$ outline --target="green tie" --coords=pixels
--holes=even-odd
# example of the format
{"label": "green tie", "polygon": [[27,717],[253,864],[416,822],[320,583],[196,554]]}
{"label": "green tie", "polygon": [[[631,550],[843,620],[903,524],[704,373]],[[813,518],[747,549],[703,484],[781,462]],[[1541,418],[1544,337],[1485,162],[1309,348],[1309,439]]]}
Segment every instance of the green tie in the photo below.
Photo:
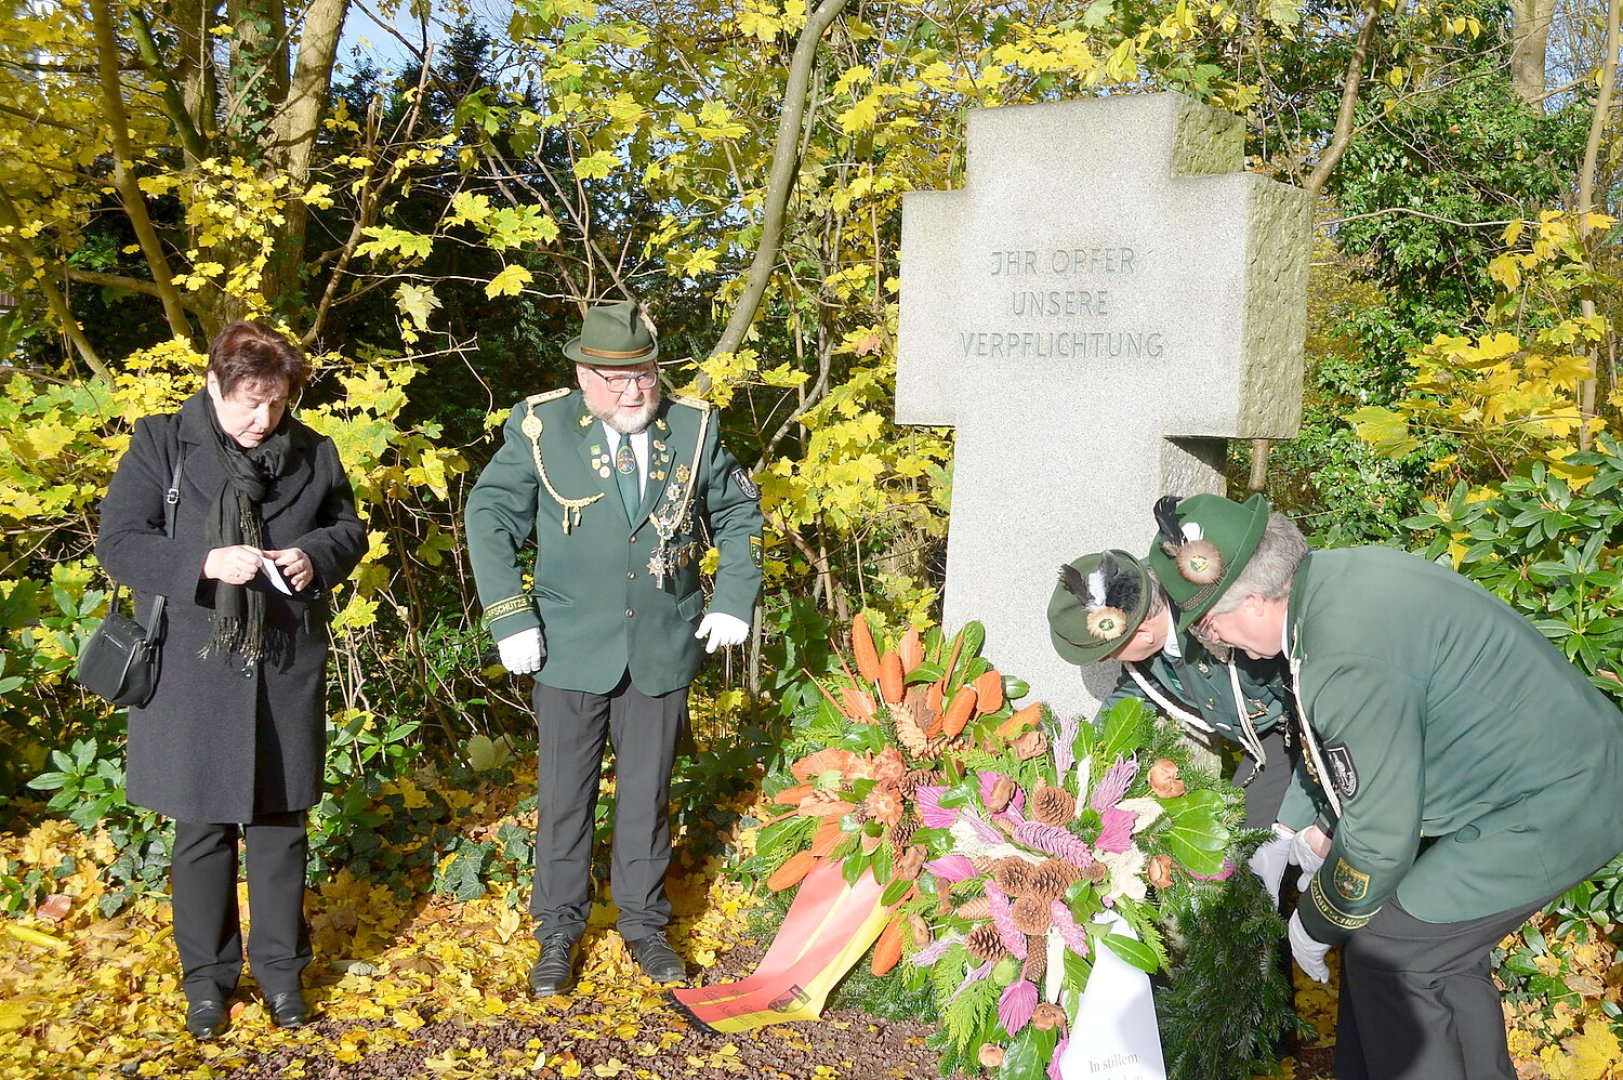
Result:
{"label": "green tie", "polygon": [[634,520],[641,500],[637,460],[630,443],[630,435],[623,435],[615,459],[616,479],[628,521]]}

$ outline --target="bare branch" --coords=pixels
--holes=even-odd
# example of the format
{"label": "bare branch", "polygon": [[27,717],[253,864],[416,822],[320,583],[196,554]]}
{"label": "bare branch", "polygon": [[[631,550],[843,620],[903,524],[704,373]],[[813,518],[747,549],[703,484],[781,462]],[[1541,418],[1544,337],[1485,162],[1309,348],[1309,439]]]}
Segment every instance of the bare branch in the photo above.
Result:
{"label": "bare branch", "polygon": [[1314,198],[1320,193],[1351,142],[1359,92],[1372,41],[1377,27],[1381,7],[1380,0],[1371,0],[1364,13],[1364,19],[1347,66],[1340,105],[1332,138],[1304,187]]}
{"label": "bare branch", "polygon": [[778,128],[763,215],[761,237],[738,300],[725,327],[710,355],[735,352],[741,345],[765,293],[777,256],[787,207],[800,159],[801,130],[817,48],[823,34],[846,5],[847,0],[823,0],[810,16],[797,41],[784,93],[784,105]]}

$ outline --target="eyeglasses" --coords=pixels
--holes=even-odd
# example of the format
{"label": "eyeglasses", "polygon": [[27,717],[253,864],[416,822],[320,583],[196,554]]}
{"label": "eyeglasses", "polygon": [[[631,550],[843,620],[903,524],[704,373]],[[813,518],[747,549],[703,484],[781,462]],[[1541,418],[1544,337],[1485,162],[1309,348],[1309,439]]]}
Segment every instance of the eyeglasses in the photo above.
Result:
{"label": "eyeglasses", "polygon": [[608,389],[617,394],[622,394],[632,382],[641,389],[650,389],[658,382],[658,370],[645,371],[632,374],[622,374],[608,375],[596,368],[590,369],[601,378]]}

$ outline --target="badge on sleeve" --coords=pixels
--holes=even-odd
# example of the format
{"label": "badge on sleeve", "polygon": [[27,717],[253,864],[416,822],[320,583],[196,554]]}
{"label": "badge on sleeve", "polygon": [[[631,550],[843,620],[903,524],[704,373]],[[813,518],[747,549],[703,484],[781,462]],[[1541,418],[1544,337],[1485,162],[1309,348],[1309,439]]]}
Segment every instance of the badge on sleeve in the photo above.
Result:
{"label": "badge on sleeve", "polygon": [[1325,745],[1327,767],[1331,773],[1331,781],[1342,796],[1347,799],[1354,798],[1360,787],[1360,781],[1349,748],[1343,743]]}
{"label": "badge on sleeve", "polygon": [[1342,858],[1338,858],[1333,875],[1333,885],[1338,895],[1345,900],[1355,902],[1367,898],[1370,875],[1356,870]]}
{"label": "badge on sleeve", "polygon": [[752,535],[748,537],[749,543],[749,549],[753,565],[757,568],[761,568],[763,563],[763,538],[758,535]]}
{"label": "badge on sleeve", "polygon": [[759,488],[744,469],[740,467],[735,469],[732,474],[732,478],[740,491],[745,497],[753,501],[758,501],[761,493]]}

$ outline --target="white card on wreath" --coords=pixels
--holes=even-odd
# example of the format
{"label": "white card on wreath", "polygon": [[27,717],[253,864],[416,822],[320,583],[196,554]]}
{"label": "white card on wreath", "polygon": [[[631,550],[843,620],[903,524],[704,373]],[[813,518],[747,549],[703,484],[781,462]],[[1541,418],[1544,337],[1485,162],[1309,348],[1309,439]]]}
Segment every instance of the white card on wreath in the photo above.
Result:
{"label": "white card on wreath", "polygon": [[[1094,950],[1092,972],[1081,999],[1066,1048],[1059,1061],[1062,1080],[1167,1080],[1154,1003],[1148,974],[1123,960],[1101,943]],[[1111,913],[1100,920],[1112,922],[1112,932],[1137,938],[1126,922]]]}

